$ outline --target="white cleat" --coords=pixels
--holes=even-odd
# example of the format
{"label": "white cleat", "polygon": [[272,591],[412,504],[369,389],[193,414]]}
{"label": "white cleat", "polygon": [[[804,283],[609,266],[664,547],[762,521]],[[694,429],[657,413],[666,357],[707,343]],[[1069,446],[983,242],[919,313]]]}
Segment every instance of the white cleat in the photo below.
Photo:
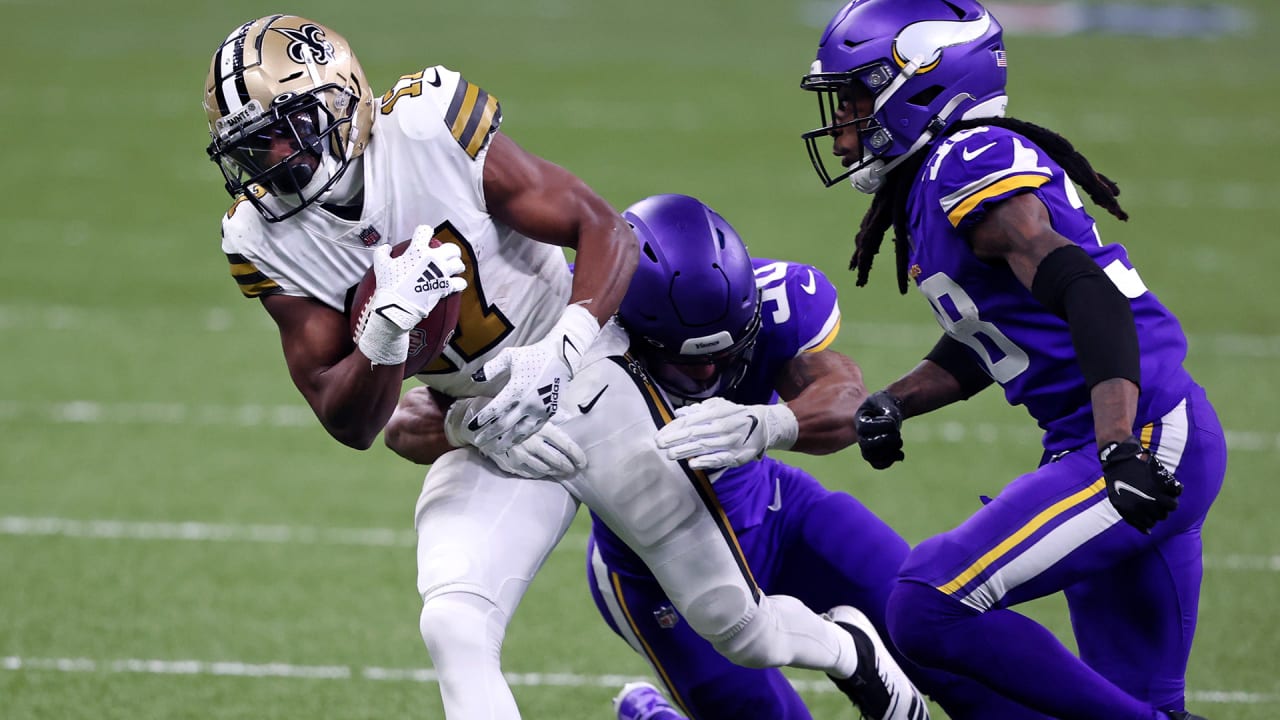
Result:
{"label": "white cleat", "polygon": [[855,673],[849,678],[831,678],[837,687],[845,693],[868,720],[929,720],[928,705],[921,693],[917,690],[888,651],[871,622],[861,611],[849,606],[836,606],[825,615],[849,633],[853,638],[858,654],[858,664]]}

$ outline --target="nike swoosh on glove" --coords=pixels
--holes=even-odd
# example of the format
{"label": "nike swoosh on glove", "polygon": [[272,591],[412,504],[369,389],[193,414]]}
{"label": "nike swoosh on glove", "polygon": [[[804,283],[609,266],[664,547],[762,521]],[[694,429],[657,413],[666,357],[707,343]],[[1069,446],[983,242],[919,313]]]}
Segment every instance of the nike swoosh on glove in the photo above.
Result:
{"label": "nike swoosh on glove", "polygon": [[1102,465],[1108,498],[1125,522],[1148,535],[1156,523],[1168,517],[1178,506],[1182,485],[1166,467],[1134,436],[1123,441],[1110,443],[1099,449],[1099,459]]}
{"label": "nike swoosh on glove", "polygon": [[501,389],[469,424],[469,429],[474,432],[478,443],[500,452],[528,438],[555,413],[569,381],[577,371],[586,351],[600,331],[600,322],[580,304],[567,306],[561,318],[546,337],[534,344],[505,349],[486,363],[473,377],[477,382],[500,384]]}
{"label": "nike swoosh on glove", "polygon": [[445,434],[450,443],[457,447],[472,445],[504,471],[510,474],[531,479],[556,478],[569,476],[585,469],[587,462],[586,455],[571,437],[556,425],[548,423],[524,441],[502,450],[496,449],[492,444],[484,445],[478,444],[474,433],[467,427],[475,416],[488,402],[487,398],[473,397],[456,400],[446,413],[444,423]]}
{"label": "nike swoosh on glove", "polygon": [[783,404],[759,405],[739,405],[717,396],[698,403],[677,409],[674,420],[659,430],[656,437],[657,447],[665,450],[670,460],[688,460],[690,468],[703,470],[736,467],[761,457],[768,449],[786,449],[793,446],[798,436],[798,424],[794,413]]}

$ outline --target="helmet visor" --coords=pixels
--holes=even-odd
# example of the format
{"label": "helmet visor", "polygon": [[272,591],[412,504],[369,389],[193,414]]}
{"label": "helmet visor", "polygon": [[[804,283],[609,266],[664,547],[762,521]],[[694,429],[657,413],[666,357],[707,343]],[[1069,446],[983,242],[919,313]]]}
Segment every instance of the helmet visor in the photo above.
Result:
{"label": "helmet visor", "polygon": [[[216,132],[208,150],[211,159],[218,164],[224,176],[229,193],[234,196],[244,193],[262,210],[266,206],[247,188],[258,184],[267,190],[293,213],[315,200],[336,178],[327,178],[321,183],[312,183],[321,168],[327,151],[341,162],[343,151],[336,132],[350,117],[335,120],[318,94],[307,93],[277,104],[254,120],[228,132]],[[264,211],[270,220],[286,217],[268,209]],[[328,92],[341,92],[335,87]]]}

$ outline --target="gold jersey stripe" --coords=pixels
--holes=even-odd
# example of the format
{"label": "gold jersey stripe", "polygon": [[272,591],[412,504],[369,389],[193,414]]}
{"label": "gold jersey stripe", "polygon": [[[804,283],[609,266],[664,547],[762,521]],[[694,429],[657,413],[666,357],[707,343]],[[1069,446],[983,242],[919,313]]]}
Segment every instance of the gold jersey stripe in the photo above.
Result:
{"label": "gold jersey stripe", "polygon": [[952,210],[947,217],[953,227],[958,227],[965,217],[982,202],[988,199],[1019,188],[1037,188],[1049,181],[1049,177],[1037,174],[1024,174],[1008,177],[972,194]]}
{"label": "gold jersey stripe", "polygon": [[615,572],[610,572],[610,579],[614,595],[631,629],[633,634],[643,647],[644,653],[671,694],[672,698],[688,717],[692,715],[683,699],[677,691],[668,671],[661,663],[642,633],[624,595],[619,574]]}
{"label": "gold jersey stripe", "polygon": [[488,95],[474,129],[469,130],[470,138],[459,138],[459,142],[463,145],[470,157],[475,158],[491,134],[492,130],[496,130],[495,118],[498,117],[499,107],[496,97]]}
{"label": "gold jersey stripe", "polygon": [[936,588],[946,594],[954,594],[1010,550],[1042,527],[1055,517],[1088,500],[1100,492],[1105,492],[1105,478],[1098,478],[1095,482],[1083,489],[1059,501],[1040,513],[984,555],[949,582]]}
{"label": "gold jersey stripe", "polygon": [[[713,517],[756,601],[760,600],[763,594],[753,575],[739,541],[705,471],[692,468],[682,459],[678,464],[697,491],[704,505]],[[645,399],[656,427],[660,428],[674,420],[674,413],[659,390],[648,378],[634,372],[628,367],[635,362],[629,354],[622,356],[612,356],[608,358],[619,365],[631,378]]]}
{"label": "gold jersey stripe", "polygon": [[827,336],[816,345],[803,351],[806,353],[815,353],[825,350],[836,338],[839,332],[841,325],[841,319],[837,319],[834,327]]}
{"label": "gold jersey stripe", "polygon": [[1140,432],[1139,439],[1140,442],[1143,447],[1150,448],[1155,428],[1155,422],[1144,425]]}
{"label": "gold jersey stripe", "polygon": [[497,99],[478,87],[469,83],[464,79],[460,78],[450,105],[445,115],[445,122],[454,138],[470,157],[475,158],[483,147],[487,139],[497,128],[501,120],[500,106]]}
{"label": "gold jersey stripe", "polygon": [[278,283],[259,271],[254,264],[242,255],[228,252],[227,257],[230,264],[231,275],[237,282],[242,292],[246,297],[253,298],[276,293],[282,291]]}

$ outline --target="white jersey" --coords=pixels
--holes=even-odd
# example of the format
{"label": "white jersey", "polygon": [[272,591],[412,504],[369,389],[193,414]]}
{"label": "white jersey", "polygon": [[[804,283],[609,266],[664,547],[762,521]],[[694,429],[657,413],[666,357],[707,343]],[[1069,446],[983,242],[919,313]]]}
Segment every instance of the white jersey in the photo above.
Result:
{"label": "white jersey", "polygon": [[561,248],[532,240],[495,220],[487,211],[481,178],[489,141],[502,119],[497,99],[440,65],[401,78],[375,105],[372,138],[362,158],[365,203],[359,220],[347,221],[314,204],[282,222],[269,223],[241,196],[222,219],[223,249],[245,297],[281,294],[313,298],[340,312],[346,312],[349,293],[371,266],[373,247],[407,240],[420,224],[435,227],[437,239],[461,247],[468,287],[462,294],[458,328],[442,355],[417,377],[439,391],[457,397],[477,392],[470,375],[502,348],[536,342],[551,330],[569,300],[571,277]]}

